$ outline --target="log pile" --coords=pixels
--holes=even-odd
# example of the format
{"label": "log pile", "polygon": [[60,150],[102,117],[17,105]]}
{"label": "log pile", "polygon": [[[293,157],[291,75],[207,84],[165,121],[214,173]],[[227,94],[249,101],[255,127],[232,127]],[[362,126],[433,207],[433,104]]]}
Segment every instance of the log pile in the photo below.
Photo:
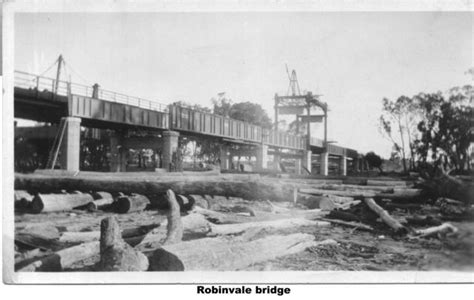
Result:
{"label": "log pile", "polygon": [[[48,214],[95,215],[94,224],[69,226],[25,226],[15,232],[15,270],[20,271],[179,271],[196,270],[231,271],[244,269],[252,264],[303,251],[308,248],[323,245],[326,241],[317,241],[314,234],[300,233],[304,230],[330,230],[335,226],[368,232],[372,235],[390,235],[409,238],[447,238],[460,234],[458,229],[449,220],[472,217],[472,209],[465,202],[446,198],[430,199],[423,189],[414,188],[413,183],[399,180],[381,180],[369,179],[355,180],[271,179],[254,176],[242,179],[238,176],[201,178],[170,178],[153,181],[124,179],[119,181],[98,178],[81,178],[57,177],[53,179],[45,175],[37,177],[23,175],[16,178],[15,185],[19,190],[15,192],[15,207],[39,216]],[[145,220],[144,215],[150,217],[145,225],[127,224],[128,220]],[[436,210],[438,215],[424,215],[423,211],[427,205]]]}

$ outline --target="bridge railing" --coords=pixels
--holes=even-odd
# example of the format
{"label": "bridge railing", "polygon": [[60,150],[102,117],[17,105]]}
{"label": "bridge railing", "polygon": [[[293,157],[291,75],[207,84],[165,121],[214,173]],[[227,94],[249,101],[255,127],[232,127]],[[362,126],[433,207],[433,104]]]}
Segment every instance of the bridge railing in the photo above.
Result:
{"label": "bridge railing", "polygon": [[58,82],[54,79],[48,77],[40,76],[20,71],[15,71],[14,81],[15,87],[19,87],[21,88],[35,90],[39,92],[48,92],[52,93],[57,89],[57,94],[63,96],[68,96],[68,83],[64,81],[58,81]]}
{"label": "bridge railing", "polygon": [[230,138],[245,141],[257,143],[262,143],[273,146],[290,148],[303,150],[306,149],[306,141],[304,137],[292,135],[281,131],[268,130],[256,125],[206,112],[196,110],[185,106],[177,105],[170,105],[170,129],[181,130]]}
{"label": "bridge railing", "polygon": [[[41,76],[20,71],[15,71],[15,86],[20,88],[36,90],[40,92],[46,91],[51,93],[56,90],[56,83],[57,85],[57,94],[63,96],[68,96],[68,89],[70,88],[71,94],[88,97],[93,97],[93,88],[94,87],[76,83],[71,83],[64,81],[58,81],[52,78]],[[98,98],[105,101],[116,102],[151,110],[165,112],[167,111],[167,105],[153,101],[137,97],[106,90],[98,88]]]}
{"label": "bridge railing", "polygon": [[295,149],[304,150],[306,149],[306,138],[302,136],[299,136],[285,132],[281,131],[269,130],[264,129],[263,139],[263,143],[268,145]]}

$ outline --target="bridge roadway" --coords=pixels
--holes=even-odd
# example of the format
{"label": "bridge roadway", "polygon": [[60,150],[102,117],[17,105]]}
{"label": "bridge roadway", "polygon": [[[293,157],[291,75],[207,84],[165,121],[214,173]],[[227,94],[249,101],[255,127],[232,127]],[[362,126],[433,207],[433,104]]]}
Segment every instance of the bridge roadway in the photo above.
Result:
{"label": "bridge roadway", "polygon": [[[323,140],[311,137],[309,145],[307,137],[294,135],[281,131],[269,130],[253,124],[176,105],[165,105],[152,101],[101,89],[97,85],[92,87],[75,83],[70,83],[19,71],[15,71],[15,117],[45,122],[58,123],[61,118],[68,117],[70,121],[78,118],[81,126],[96,128],[116,129],[139,128],[161,132],[176,132],[182,135],[195,135],[205,138],[216,138],[225,143],[240,143],[262,147],[265,153],[270,148],[280,150],[287,149],[301,153],[304,162],[305,157],[311,161],[311,154],[321,154],[326,161],[328,155],[340,157],[345,162],[346,158],[358,159],[358,151],[330,144],[325,149]],[[310,168],[311,163],[304,163],[305,167]]]}

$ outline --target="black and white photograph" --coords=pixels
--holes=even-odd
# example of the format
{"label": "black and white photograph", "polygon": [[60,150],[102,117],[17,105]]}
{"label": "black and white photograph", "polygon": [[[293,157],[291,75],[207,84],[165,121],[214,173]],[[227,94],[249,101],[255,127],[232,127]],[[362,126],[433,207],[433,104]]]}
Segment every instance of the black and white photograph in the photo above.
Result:
{"label": "black and white photograph", "polygon": [[[318,9],[317,3],[292,7],[275,0],[253,10],[241,4],[214,6],[191,1],[189,5],[144,5],[131,1],[101,1],[91,7],[74,5],[69,1],[11,1],[3,6],[3,170],[3,275],[6,283],[171,283],[415,283],[474,282],[474,106],[473,19],[472,2],[452,9],[375,9]],[[261,285],[261,293],[283,295],[285,290],[277,285]]]}

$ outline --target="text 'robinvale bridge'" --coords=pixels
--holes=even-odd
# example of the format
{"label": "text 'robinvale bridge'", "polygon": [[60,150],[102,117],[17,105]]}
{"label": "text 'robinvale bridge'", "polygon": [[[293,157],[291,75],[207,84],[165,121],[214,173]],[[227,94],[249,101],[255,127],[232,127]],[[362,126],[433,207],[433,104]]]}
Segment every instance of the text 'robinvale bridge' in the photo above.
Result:
{"label": "text 'robinvale bridge'", "polygon": [[314,154],[323,154],[355,159],[359,154],[354,150],[331,144],[324,145],[324,141],[317,138],[291,134],[283,131],[267,129],[250,123],[196,110],[186,107],[172,104],[167,105],[141,98],[102,89],[98,85],[90,86],[55,79],[15,70],[15,117],[47,122],[59,123],[60,119],[65,117],[78,118],[81,125],[86,127],[114,129],[135,127],[161,131],[173,131],[183,134],[191,134],[206,137],[219,138],[226,142],[262,145],[268,148],[287,149],[298,151],[309,151]]}

